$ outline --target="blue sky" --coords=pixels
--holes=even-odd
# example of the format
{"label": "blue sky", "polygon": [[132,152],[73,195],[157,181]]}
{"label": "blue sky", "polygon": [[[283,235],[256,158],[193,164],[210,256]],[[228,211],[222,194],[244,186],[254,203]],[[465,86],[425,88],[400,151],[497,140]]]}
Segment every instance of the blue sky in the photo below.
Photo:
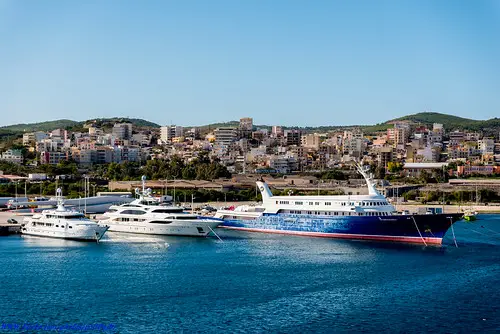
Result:
{"label": "blue sky", "polygon": [[250,0],[118,1],[96,0],[74,1],[0,0],[0,125],[67,118],[78,120],[116,116],[140,117],[162,124],[196,125],[251,116],[256,124],[322,125],[372,124],[396,117],[427,110],[480,119],[500,116],[500,0],[450,0],[338,1]]}

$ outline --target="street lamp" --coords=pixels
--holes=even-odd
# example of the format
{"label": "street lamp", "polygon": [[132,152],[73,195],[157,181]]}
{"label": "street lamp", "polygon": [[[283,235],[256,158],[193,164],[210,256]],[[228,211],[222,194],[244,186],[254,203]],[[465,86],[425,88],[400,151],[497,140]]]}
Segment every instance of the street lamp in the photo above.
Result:
{"label": "street lamp", "polygon": [[176,195],[176,179],[177,178],[173,177],[174,181],[173,188],[174,186],[173,197],[173,203],[175,207]]}
{"label": "street lamp", "polygon": [[195,199],[194,194],[193,192],[191,195],[192,199],[191,200],[191,212],[193,215],[194,211],[194,197]]}

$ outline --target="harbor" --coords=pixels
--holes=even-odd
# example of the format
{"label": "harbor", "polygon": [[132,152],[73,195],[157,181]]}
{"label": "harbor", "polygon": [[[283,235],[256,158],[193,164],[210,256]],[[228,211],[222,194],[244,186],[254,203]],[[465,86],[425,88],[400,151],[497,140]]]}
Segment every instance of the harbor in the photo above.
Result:
{"label": "harbor", "polygon": [[[500,215],[480,215],[478,221],[472,224],[461,221],[454,225],[458,247],[455,247],[451,233],[446,235],[441,247],[314,238],[217,230],[224,243],[215,238],[187,238],[109,233],[99,244],[17,235],[0,238],[0,278],[3,294],[10,297],[0,299],[3,323],[36,323],[54,325],[100,323],[114,326],[116,333],[156,332],[160,329],[172,332],[196,332],[201,330],[229,333],[242,332],[332,332],[348,330],[352,332],[439,332],[456,333],[461,331],[488,333],[495,332],[500,326],[498,315],[499,302]],[[31,310],[43,310],[43,315]]]}

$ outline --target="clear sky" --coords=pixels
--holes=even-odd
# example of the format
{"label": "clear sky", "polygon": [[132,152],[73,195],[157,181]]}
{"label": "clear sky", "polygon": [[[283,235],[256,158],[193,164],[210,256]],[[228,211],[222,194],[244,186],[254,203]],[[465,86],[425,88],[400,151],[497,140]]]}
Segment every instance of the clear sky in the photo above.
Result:
{"label": "clear sky", "polygon": [[77,120],[116,116],[140,117],[162,124],[196,125],[251,116],[256,124],[323,125],[372,124],[396,117],[427,110],[480,119],[500,116],[500,0],[380,0],[309,1],[303,0],[179,0],[175,1],[77,0],[0,0],[0,125],[67,118]]}

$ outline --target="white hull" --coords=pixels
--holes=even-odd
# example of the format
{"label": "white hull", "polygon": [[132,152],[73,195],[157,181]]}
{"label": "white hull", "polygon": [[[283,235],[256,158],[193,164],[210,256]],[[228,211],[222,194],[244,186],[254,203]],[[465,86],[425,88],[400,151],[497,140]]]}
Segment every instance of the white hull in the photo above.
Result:
{"label": "white hull", "polygon": [[109,226],[109,232],[118,232],[142,234],[159,235],[188,236],[206,236],[222,222],[220,221],[199,221],[186,221],[174,222],[170,224],[161,224],[141,223],[133,222],[129,223],[125,222],[119,222],[121,223],[106,221],[101,221]]}
{"label": "white hull", "polygon": [[43,237],[48,237],[55,238],[76,240],[93,241],[98,241],[101,239],[108,229],[108,226],[98,226],[92,227],[84,227],[78,228],[76,227],[72,229],[53,227],[24,226],[21,231],[22,234]]}

